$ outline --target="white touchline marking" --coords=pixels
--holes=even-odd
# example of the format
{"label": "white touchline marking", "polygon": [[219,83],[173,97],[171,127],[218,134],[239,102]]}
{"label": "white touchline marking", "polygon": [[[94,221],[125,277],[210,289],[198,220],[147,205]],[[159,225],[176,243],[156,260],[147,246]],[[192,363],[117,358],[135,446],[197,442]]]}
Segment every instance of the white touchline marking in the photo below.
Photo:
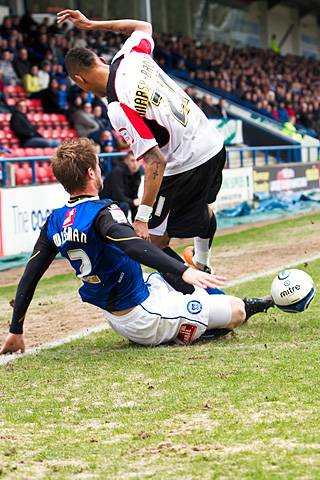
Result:
{"label": "white touchline marking", "polygon": [[105,322],[104,324],[94,327],[88,328],[83,331],[77,332],[65,337],[49,342],[42,344],[38,346],[27,349],[24,354],[19,353],[7,354],[0,357],[0,366],[16,360],[20,358],[24,358],[26,356],[34,355],[44,350],[48,350],[82,338],[86,337],[94,333],[99,333],[109,328],[109,325]]}
{"label": "white touchline marking", "polygon": [[235,280],[230,280],[225,283],[225,287],[229,287],[236,286],[243,283],[251,281],[264,276],[274,275],[275,274],[282,270],[295,267],[302,264],[311,262],[320,259],[320,253],[311,257],[306,257],[295,261],[288,264],[283,264],[275,268],[261,272],[261,271],[256,273],[241,277]]}
{"label": "white touchline marking", "polygon": [[[39,346],[28,349],[24,354],[17,353],[0,356],[0,366],[5,365],[18,359],[37,354],[44,350],[48,350],[88,336],[94,333],[100,333],[110,328],[106,322],[105,324],[99,325],[95,327],[85,329],[84,331],[78,332],[54,341],[42,344]],[[245,276],[238,279],[229,281],[225,283],[225,287],[230,287],[235,286],[266,276],[272,275],[284,269],[292,268],[300,264],[307,263],[320,259],[320,254],[310,257],[306,257],[295,261],[289,264],[281,265],[279,267]]]}

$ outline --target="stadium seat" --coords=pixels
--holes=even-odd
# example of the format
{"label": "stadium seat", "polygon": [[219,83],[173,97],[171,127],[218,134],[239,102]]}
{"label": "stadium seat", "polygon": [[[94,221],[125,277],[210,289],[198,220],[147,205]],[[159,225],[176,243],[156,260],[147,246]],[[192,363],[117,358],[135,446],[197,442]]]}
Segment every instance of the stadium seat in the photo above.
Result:
{"label": "stadium seat", "polygon": [[67,120],[64,114],[57,114],[58,119],[58,123],[63,126],[68,127],[69,125]]}
{"label": "stadium seat", "polygon": [[57,180],[52,170],[51,164],[50,166],[49,164],[46,168],[47,174],[50,182],[56,182]]}
{"label": "stadium seat", "polygon": [[42,112],[42,105],[40,99],[32,99],[28,100],[30,101],[33,107],[34,111],[38,112]]}
{"label": "stadium seat", "polygon": [[13,156],[18,157],[24,157],[25,155],[25,150],[22,148],[15,148],[13,151]]}
{"label": "stadium seat", "polygon": [[54,148],[46,147],[45,149],[44,147],[44,152],[45,156],[52,156],[55,152],[56,149]]}
{"label": "stadium seat", "polygon": [[16,103],[16,99],[14,98],[7,98],[7,105],[10,106],[15,106]]}
{"label": "stadium seat", "polygon": [[46,183],[50,181],[50,177],[48,174],[48,170],[44,167],[40,165],[36,164],[36,178],[39,183]]}
{"label": "stadium seat", "polygon": [[16,185],[24,185],[32,183],[25,168],[18,167],[15,171],[15,175]]}

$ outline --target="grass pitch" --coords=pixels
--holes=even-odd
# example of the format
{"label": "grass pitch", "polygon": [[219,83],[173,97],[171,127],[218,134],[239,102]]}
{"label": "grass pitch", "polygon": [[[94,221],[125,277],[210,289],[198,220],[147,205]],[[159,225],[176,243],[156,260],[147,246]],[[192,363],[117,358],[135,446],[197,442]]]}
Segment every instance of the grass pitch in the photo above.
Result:
{"label": "grass pitch", "polygon": [[[168,347],[146,348],[133,346],[110,330],[32,357],[26,357],[0,368],[0,478],[9,479],[163,479],[309,479],[320,478],[320,446],[319,327],[320,309],[318,295],[308,311],[302,314],[290,315],[275,310],[268,314],[255,317],[239,330],[236,336],[215,342],[184,347]],[[271,280],[270,276],[228,290],[237,295],[262,295],[269,291]],[[319,286],[320,280],[320,260],[309,264],[307,270]],[[54,279],[43,281],[43,296],[51,291]],[[67,277],[58,281],[59,289],[69,288],[71,279]]]}

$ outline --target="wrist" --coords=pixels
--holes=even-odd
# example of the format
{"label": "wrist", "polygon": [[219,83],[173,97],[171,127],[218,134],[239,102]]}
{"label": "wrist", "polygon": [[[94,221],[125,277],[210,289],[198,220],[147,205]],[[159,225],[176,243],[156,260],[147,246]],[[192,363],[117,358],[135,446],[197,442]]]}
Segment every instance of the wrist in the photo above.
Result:
{"label": "wrist", "polygon": [[135,217],[135,220],[140,221],[145,223],[149,223],[148,222],[151,217],[153,209],[153,207],[149,207],[151,206],[141,204],[141,205],[138,206],[137,213]]}

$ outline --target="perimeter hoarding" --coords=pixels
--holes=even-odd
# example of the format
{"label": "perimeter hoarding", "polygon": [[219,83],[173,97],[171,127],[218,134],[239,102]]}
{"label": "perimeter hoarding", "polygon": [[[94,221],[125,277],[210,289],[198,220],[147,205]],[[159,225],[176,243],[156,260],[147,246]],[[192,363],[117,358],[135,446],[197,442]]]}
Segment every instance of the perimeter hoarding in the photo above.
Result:
{"label": "perimeter hoarding", "polygon": [[0,256],[8,256],[31,251],[39,235],[40,230],[52,210],[61,206],[66,202],[68,196],[61,185],[57,184],[36,186],[16,188],[0,189]]}
{"label": "perimeter hoarding", "polygon": [[319,189],[320,185],[320,162],[313,163],[305,163],[285,164],[272,166],[258,167],[254,167],[253,172],[253,183],[254,193],[264,193],[273,194],[289,192],[308,191]]}

